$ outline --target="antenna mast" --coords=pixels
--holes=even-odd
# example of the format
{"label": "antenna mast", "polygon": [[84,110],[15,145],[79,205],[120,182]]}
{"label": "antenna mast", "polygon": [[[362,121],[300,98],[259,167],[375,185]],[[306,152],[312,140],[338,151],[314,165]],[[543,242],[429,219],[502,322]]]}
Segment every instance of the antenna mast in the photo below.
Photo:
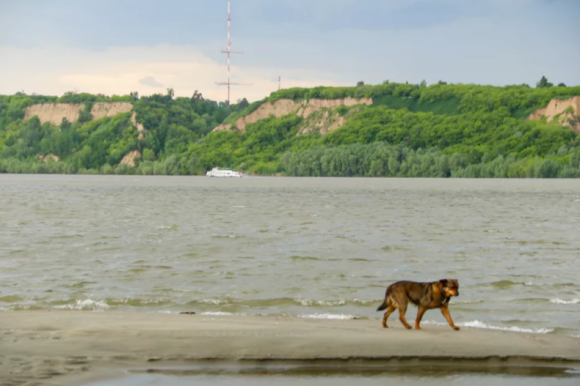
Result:
{"label": "antenna mast", "polygon": [[230,71],[231,55],[233,53],[240,54],[244,52],[236,51],[232,51],[231,48],[231,0],[227,0],[228,8],[228,14],[227,25],[228,31],[227,50],[221,52],[227,55],[227,82],[216,82],[217,85],[222,86],[227,86],[228,92],[228,96],[227,100],[229,106],[230,102],[231,90],[231,86],[238,85],[246,85],[251,86],[251,84],[235,83],[231,81],[231,69]]}

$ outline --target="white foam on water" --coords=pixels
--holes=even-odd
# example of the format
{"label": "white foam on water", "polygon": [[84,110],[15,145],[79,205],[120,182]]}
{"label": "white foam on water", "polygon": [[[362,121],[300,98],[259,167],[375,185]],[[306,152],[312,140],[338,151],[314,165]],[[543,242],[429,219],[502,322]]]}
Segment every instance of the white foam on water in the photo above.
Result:
{"label": "white foam on water", "polygon": [[353,302],[363,304],[372,304],[377,303],[377,304],[383,301],[385,299],[361,299],[355,298],[353,301]]}
{"label": "white foam on water", "polygon": [[[473,321],[459,323],[456,323],[457,326],[471,328],[478,328],[483,329],[503,331],[518,332],[540,334],[545,334],[550,333],[554,331],[554,329],[546,328],[538,328],[534,329],[530,328],[525,328],[514,326],[503,327],[490,325],[480,321],[477,320]],[[424,321],[423,324],[430,324],[434,325],[447,326],[447,324],[433,321]]]}
{"label": "white foam on water", "polygon": [[580,299],[576,299],[566,300],[555,298],[557,299],[551,299],[550,302],[556,304],[580,304]]}
{"label": "white foam on water", "polygon": [[53,307],[56,309],[75,310],[81,311],[79,310],[85,310],[102,311],[106,310],[111,307],[103,301],[97,301],[90,299],[85,299],[83,300],[77,299],[74,304],[66,304]]}
{"label": "white foam on water", "polygon": [[546,328],[538,328],[534,329],[530,328],[524,328],[516,326],[503,327],[490,325],[480,321],[476,320],[474,321],[466,322],[462,323],[458,323],[459,326],[473,328],[478,328],[485,329],[506,331],[519,332],[541,334],[546,334],[554,331],[554,329]]}
{"label": "white foam on water", "polygon": [[201,315],[208,316],[231,316],[238,315],[240,314],[236,314],[227,312],[203,312],[199,314]]}
{"label": "white foam on water", "polygon": [[202,299],[197,301],[200,303],[209,304],[217,305],[228,304],[228,300],[218,299]]}
{"label": "white foam on water", "polygon": [[342,299],[341,300],[331,301],[327,301],[307,299],[297,298],[293,300],[304,306],[338,306],[345,305],[346,301]]}
{"label": "white foam on water", "polygon": [[329,314],[325,313],[323,314],[310,314],[298,315],[299,318],[316,319],[338,320],[350,320],[359,319],[361,318],[354,315],[338,314]]}
{"label": "white foam on water", "polygon": [[178,227],[175,225],[165,226],[167,225],[161,225],[163,226],[160,226],[156,229],[163,230],[176,230]]}

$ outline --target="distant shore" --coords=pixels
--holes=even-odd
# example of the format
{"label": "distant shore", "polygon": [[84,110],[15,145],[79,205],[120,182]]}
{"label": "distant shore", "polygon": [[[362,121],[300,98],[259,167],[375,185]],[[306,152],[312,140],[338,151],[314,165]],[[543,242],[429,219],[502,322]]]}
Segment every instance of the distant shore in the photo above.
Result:
{"label": "distant shore", "polygon": [[451,364],[458,371],[462,366],[495,367],[539,367],[562,368],[577,367],[580,363],[580,339],[562,336],[492,331],[465,328],[458,332],[446,327],[425,325],[423,331],[405,330],[394,322],[392,328],[382,329],[378,320],[319,320],[273,317],[212,316],[138,313],[47,311],[24,311],[0,313],[0,380],[9,385],[24,381],[48,382],[52,385],[76,384],[81,385],[89,381],[122,376],[129,370],[160,369],[170,366],[180,366],[221,361],[240,363],[255,361],[265,363],[273,361],[342,364],[346,366],[352,363],[386,366],[417,366],[426,362],[434,362],[438,365]]}

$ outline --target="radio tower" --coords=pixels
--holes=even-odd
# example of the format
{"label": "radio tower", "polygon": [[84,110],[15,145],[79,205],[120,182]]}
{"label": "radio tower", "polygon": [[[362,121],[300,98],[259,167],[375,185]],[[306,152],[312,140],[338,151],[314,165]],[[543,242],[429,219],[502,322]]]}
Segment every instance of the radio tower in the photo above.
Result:
{"label": "radio tower", "polygon": [[221,52],[227,55],[227,82],[216,82],[217,85],[222,86],[227,86],[228,90],[228,105],[230,104],[231,86],[240,85],[244,85],[251,86],[251,84],[235,83],[231,81],[231,73],[230,69],[231,55],[232,53],[239,54],[244,53],[239,51],[232,51],[231,48],[231,0],[228,0],[228,20],[227,18],[228,33],[227,50]]}

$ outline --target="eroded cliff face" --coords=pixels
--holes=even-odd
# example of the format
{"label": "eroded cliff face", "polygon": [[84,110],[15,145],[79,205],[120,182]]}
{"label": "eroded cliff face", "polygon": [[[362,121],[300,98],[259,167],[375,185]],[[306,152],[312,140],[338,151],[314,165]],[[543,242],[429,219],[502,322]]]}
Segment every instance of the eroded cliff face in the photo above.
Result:
{"label": "eroded cliff face", "polygon": [[539,109],[531,114],[528,119],[533,120],[539,120],[546,116],[547,121],[557,123],[568,127],[580,135],[580,97],[576,96],[564,100],[556,99],[552,99],[547,107]]}
{"label": "eroded cliff face", "polygon": [[[84,109],[86,105],[82,104],[49,103],[49,104],[30,105],[26,110],[24,119],[29,119],[37,115],[41,123],[48,122],[55,126],[59,126],[65,117],[70,123],[78,121],[79,117],[79,110]],[[112,117],[118,114],[123,113],[131,112],[133,108],[132,104],[128,102],[97,102],[92,105],[91,113],[94,119],[99,119],[105,117]],[[139,137],[142,138],[142,133],[146,131],[144,127],[136,121],[136,113],[132,113],[131,122],[140,133]]]}
{"label": "eroded cliff face", "polygon": [[120,164],[125,164],[131,166],[129,167],[134,167],[136,166],[136,162],[137,160],[142,158],[141,152],[139,150],[135,150],[126,154],[120,162]]}
{"label": "eroded cliff face", "polygon": [[[271,116],[278,118],[290,114],[295,113],[299,116],[307,118],[313,113],[325,109],[334,110],[342,106],[348,107],[363,104],[368,106],[373,103],[372,98],[363,98],[359,99],[351,98],[343,99],[315,99],[296,101],[285,99],[278,100],[272,103],[268,102],[264,103],[254,111],[248,115],[240,118],[233,124],[221,124],[212,131],[231,131],[235,125],[238,132],[242,133],[246,131],[246,126]],[[328,125],[324,123],[320,125],[325,127],[324,134],[341,127],[345,123],[344,119],[337,118],[332,124]],[[328,114],[320,116],[325,119],[329,117]],[[311,123],[316,127],[316,122]]]}

